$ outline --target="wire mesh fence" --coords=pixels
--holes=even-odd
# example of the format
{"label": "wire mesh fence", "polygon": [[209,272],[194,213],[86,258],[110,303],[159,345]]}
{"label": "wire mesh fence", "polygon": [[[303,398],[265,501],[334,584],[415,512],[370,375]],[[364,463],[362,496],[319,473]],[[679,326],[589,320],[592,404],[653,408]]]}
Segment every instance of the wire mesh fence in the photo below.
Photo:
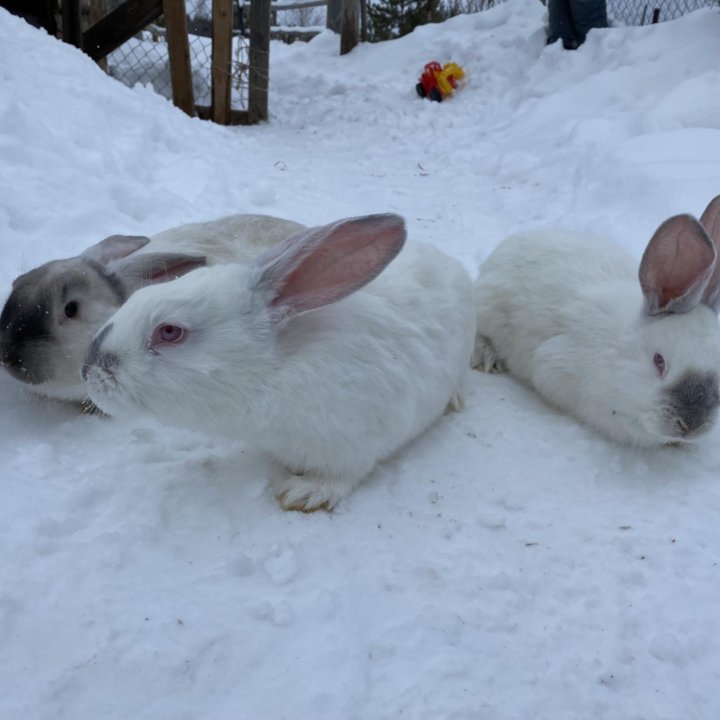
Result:
{"label": "wire mesh fence", "polygon": [[[130,86],[140,83],[151,85],[157,92],[172,100],[172,91],[168,50],[163,17],[108,55],[108,72],[117,79]],[[208,107],[211,103],[212,39],[212,0],[186,0],[194,100],[197,105]],[[606,0],[609,18],[614,25],[640,25],[671,20],[703,7],[720,7],[720,0]],[[234,6],[233,43],[231,73],[231,108],[239,110],[247,110],[249,89],[249,44],[244,35],[243,17],[239,2]],[[452,14],[486,11],[505,0],[444,0]]]}
{"label": "wire mesh fence", "polygon": [[[608,15],[615,24],[626,25],[640,25],[671,20],[703,7],[720,6],[720,0],[606,0]],[[445,5],[449,8],[451,15],[482,12],[506,1],[504,0],[444,0]],[[548,0],[540,0],[546,6]],[[379,0],[367,0],[371,3]]]}
{"label": "wire mesh fence", "polygon": [[[130,87],[138,83],[151,85],[156,92],[172,100],[172,90],[167,39],[162,15],[156,22],[150,25],[110,54],[107,61],[109,74]],[[186,5],[188,24],[190,59],[194,100],[197,105],[209,106],[211,102],[212,39],[211,0],[187,0]],[[231,108],[238,110],[247,110],[249,86],[249,41],[242,35],[241,20],[236,6],[232,46],[231,85]]]}
{"label": "wire mesh fence", "polygon": [[626,25],[643,25],[676,19],[688,13],[704,7],[719,6],[720,0],[607,0],[608,16],[616,23]]}

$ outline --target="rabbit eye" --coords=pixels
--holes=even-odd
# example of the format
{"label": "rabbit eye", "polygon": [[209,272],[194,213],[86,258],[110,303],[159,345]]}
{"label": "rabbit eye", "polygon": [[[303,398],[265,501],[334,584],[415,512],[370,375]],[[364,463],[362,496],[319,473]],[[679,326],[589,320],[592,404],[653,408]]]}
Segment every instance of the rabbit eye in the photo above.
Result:
{"label": "rabbit eye", "polygon": [[177,344],[181,342],[186,338],[186,330],[180,326],[171,324],[158,325],[154,331],[151,345],[155,346],[159,344]]}
{"label": "rabbit eye", "polygon": [[664,377],[666,370],[666,366],[664,357],[659,353],[655,353],[653,358],[653,362],[655,366],[660,377]]}
{"label": "rabbit eye", "polygon": [[71,301],[66,304],[64,309],[64,313],[67,318],[73,318],[77,315],[79,307],[77,301]]}

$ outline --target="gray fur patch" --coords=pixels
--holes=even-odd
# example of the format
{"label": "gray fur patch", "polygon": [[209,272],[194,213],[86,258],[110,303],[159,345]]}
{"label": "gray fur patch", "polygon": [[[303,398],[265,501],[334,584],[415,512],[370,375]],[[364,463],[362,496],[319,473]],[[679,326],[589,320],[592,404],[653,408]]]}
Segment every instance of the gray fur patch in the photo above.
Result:
{"label": "gray fur patch", "polygon": [[56,342],[52,335],[52,318],[51,314],[52,298],[48,292],[37,292],[35,282],[40,286],[44,275],[39,269],[22,276],[22,281],[16,283],[0,315],[0,364],[17,379],[30,384],[38,384],[49,379],[51,374],[45,360],[46,356],[45,348]]}
{"label": "gray fur patch", "polygon": [[103,341],[113,328],[113,323],[108,323],[95,337],[88,348],[82,368],[82,376],[84,380],[87,375],[87,371],[90,366],[96,366],[108,371],[119,363],[119,357],[113,353],[102,352],[101,347]]}
{"label": "gray fur patch", "polygon": [[128,294],[121,280],[116,275],[108,273],[100,263],[89,259],[84,259],[84,261],[98,276],[104,280],[112,291],[118,301],[118,305],[122,305],[127,300]]}
{"label": "gray fur patch", "polygon": [[679,425],[685,433],[692,433],[713,420],[720,404],[720,383],[717,373],[706,373],[688,372],[666,391],[668,404],[674,414]]}

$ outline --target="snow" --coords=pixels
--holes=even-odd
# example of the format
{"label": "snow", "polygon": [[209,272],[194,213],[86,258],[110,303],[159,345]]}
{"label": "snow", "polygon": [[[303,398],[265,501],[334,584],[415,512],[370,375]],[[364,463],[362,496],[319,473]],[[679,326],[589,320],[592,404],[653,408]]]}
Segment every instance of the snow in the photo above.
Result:
{"label": "snow", "polygon": [[[3,501],[0,505],[0,717],[36,719],[237,720],[527,719],[714,720],[720,713],[720,621],[716,610],[720,581],[720,446],[717,430],[693,448],[640,452],[612,444],[552,409],[510,377],[471,374],[464,412],[448,415],[374,474],[333,513],[284,514],[267,490],[268,466],[251,447],[152,424],[82,416],[75,408],[32,397],[8,376],[0,375]],[[143,234],[236,212],[266,212],[314,225],[362,213],[393,211],[406,216],[411,238],[431,241],[462,260],[471,272],[505,235],[520,229],[552,226],[604,235],[638,257],[657,224],[675,212],[699,213],[720,189],[720,70],[716,67],[720,12],[709,8],[660,25],[594,31],[574,54],[544,44],[544,9],[536,0],[511,0],[487,12],[420,28],[408,37],[338,55],[339,38],[326,30],[309,44],[271,46],[271,122],[250,128],[224,128],[186,117],[147,87],[128,88],[106,76],[84,56],[0,10],[0,295],[7,295],[14,276],[49,259],[72,255],[110,233]],[[459,61],[469,82],[442,105],[417,99],[413,87],[425,61]]]}

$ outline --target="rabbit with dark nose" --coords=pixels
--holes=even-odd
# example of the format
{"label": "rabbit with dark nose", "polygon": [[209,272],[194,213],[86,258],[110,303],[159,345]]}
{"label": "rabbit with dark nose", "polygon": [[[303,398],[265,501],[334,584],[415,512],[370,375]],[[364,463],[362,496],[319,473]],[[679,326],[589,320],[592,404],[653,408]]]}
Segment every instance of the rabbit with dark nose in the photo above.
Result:
{"label": "rabbit with dark nose", "polygon": [[390,456],[441,416],[448,405],[458,406],[461,385],[468,371],[475,328],[471,279],[460,263],[429,244],[405,243],[404,221],[396,215],[377,215],[345,220],[303,232],[268,250],[251,263],[229,264],[199,270],[171,283],[144,288],[131,297],[101,329],[89,347],[83,370],[91,400],[112,415],[147,413],[166,423],[244,439],[268,454],[288,470],[275,489],[285,509],[311,510],[331,507],[348,495],[379,461]]}
{"label": "rabbit with dark nose", "polygon": [[612,244],[573,235],[548,232],[517,235],[502,242],[481,267],[474,291],[478,321],[474,366],[489,372],[506,370],[536,390],[553,405],[573,415],[606,436],[623,443],[645,446],[696,440],[714,425],[720,404],[720,329],[717,315],[720,304],[720,268],[717,246],[720,236],[720,196],[711,202],[699,222],[690,215],[677,215],[663,222],[649,241],[638,270],[632,258]]}
{"label": "rabbit with dark nose", "polygon": [[81,361],[92,337],[112,313],[136,290],[146,285],[168,281],[205,265],[251,259],[265,249],[303,228],[300,224],[285,219],[262,215],[240,214],[205,223],[188,224],[162,232],[152,237],[112,236],[89,248],[76,257],[51,261],[18,277],[0,315],[0,365],[34,391],[57,399],[81,401],[87,396],[80,378]]}

